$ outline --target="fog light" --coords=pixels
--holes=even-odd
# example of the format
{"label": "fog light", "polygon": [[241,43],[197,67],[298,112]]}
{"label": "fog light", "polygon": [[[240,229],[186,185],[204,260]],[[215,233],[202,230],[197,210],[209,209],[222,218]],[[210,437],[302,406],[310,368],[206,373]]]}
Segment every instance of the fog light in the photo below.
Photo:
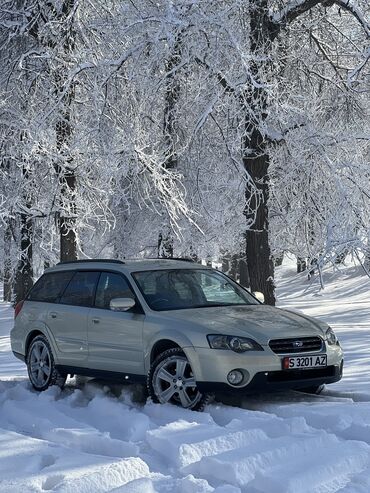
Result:
{"label": "fog light", "polygon": [[243,373],[239,370],[233,370],[228,373],[227,378],[228,382],[232,385],[237,385],[241,383],[243,379]]}

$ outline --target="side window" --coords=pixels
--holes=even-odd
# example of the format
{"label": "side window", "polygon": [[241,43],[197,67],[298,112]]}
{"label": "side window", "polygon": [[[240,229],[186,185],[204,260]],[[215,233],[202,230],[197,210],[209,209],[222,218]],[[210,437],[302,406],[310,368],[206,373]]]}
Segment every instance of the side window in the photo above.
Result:
{"label": "side window", "polygon": [[126,280],[121,275],[107,272],[102,272],[99,282],[96,294],[95,302],[95,306],[99,308],[110,309],[110,301],[115,298],[135,298],[135,296],[128,284]]}
{"label": "side window", "polygon": [[44,274],[37,282],[31,290],[29,295],[27,299],[32,301],[49,302],[57,302],[59,297],[63,292],[66,286],[71,279],[74,273],[73,271],[64,271],[60,272],[56,272]]}
{"label": "side window", "polygon": [[92,306],[95,289],[96,284],[99,276],[99,272],[81,271],[80,272],[76,272],[59,301],[62,304],[91,307]]}

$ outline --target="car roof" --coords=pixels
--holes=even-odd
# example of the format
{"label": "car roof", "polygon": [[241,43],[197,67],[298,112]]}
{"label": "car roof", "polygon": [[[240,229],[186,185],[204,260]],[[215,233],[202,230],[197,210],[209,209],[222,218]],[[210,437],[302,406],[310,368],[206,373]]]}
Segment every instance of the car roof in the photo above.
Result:
{"label": "car roof", "polygon": [[53,267],[49,268],[44,272],[52,272],[70,270],[111,270],[119,272],[132,272],[150,270],[173,269],[207,269],[210,267],[184,259],[126,259],[122,261],[119,261],[107,259],[90,259],[80,261],[62,262]]}

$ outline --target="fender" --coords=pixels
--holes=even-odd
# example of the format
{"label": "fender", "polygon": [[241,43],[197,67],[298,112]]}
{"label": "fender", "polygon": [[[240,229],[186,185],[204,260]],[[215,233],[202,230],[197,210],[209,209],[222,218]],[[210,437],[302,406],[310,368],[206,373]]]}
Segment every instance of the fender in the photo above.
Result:
{"label": "fender", "polygon": [[59,364],[58,353],[56,342],[52,333],[46,324],[42,322],[38,321],[33,323],[33,325],[27,329],[23,344],[23,348],[24,354],[26,351],[26,341],[28,341],[29,334],[34,331],[38,331],[42,333],[48,340],[51,346],[53,353],[53,357],[56,364]]}
{"label": "fender", "polygon": [[149,340],[145,347],[144,354],[144,365],[147,372],[150,367],[150,358],[152,349],[157,342],[165,339],[173,342],[179,346],[183,350],[188,358],[187,347],[193,349],[193,346],[189,338],[181,332],[171,329],[156,332]]}

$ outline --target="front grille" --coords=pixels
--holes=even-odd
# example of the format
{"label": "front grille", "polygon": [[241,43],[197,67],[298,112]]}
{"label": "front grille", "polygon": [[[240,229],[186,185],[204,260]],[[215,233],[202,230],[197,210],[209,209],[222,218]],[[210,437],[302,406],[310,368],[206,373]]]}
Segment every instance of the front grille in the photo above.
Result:
{"label": "front grille", "polygon": [[324,368],[311,369],[295,370],[290,370],[271,372],[267,375],[267,382],[285,382],[299,380],[311,379],[329,377],[333,377],[335,374],[335,366],[329,366]]}
{"label": "front grille", "polygon": [[271,340],[269,344],[272,351],[277,354],[288,354],[292,353],[313,352],[321,351],[323,342],[320,337],[304,337],[300,338],[280,339]]}

